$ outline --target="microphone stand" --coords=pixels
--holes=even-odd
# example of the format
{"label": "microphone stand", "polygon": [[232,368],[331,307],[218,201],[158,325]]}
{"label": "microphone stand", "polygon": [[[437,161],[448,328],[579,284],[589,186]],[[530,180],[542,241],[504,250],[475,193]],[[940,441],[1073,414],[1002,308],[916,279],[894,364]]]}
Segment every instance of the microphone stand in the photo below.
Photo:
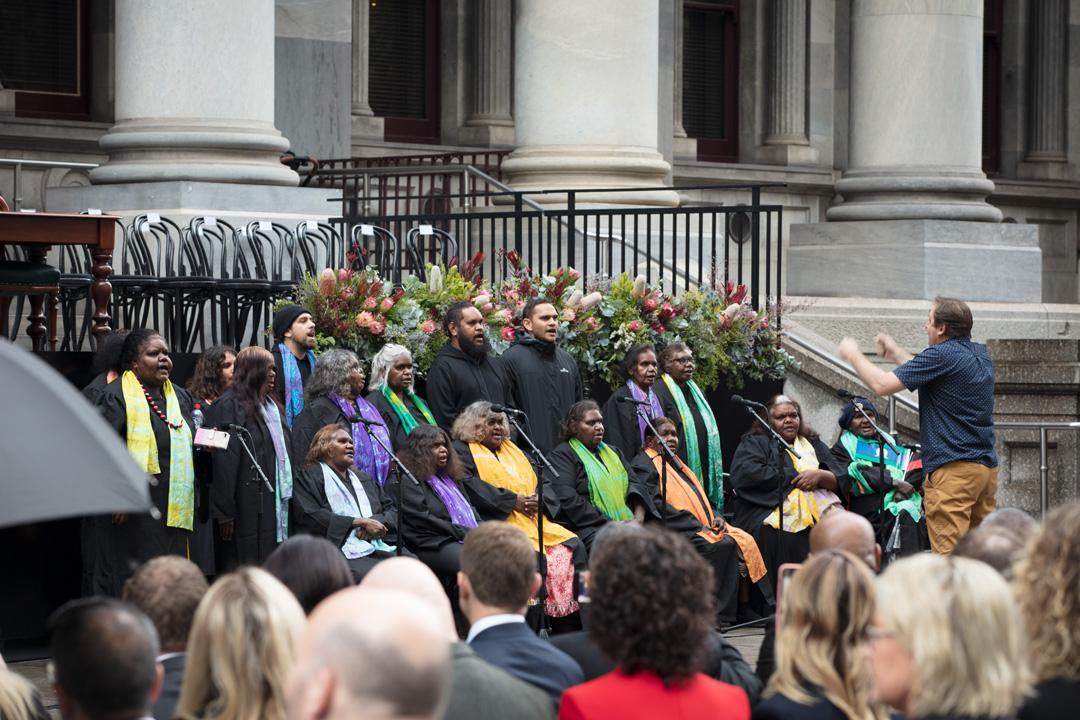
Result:
{"label": "microphone stand", "polygon": [[[537,513],[538,551],[537,555],[538,569],[541,579],[541,583],[538,594],[539,615],[537,631],[541,638],[549,635],[548,621],[545,610],[547,595],[546,583],[547,579],[547,565],[543,529],[545,507],[544,502],[544,485],[543,470],[546,466],[554,478],[558,478],[559,474],[526,432],[522,428],[515,418],[515,413],[508,412],[504,414],[516,430],[520,438],[524,440],[528,447],[531,456],[534,473],[537,479]],[[529,421],[528,416],[524,414],[526,425]]]}
{"label": "microphone stand", "polygon": [[[236,424],[229,424],[229,428],[234,431],[235,436],[252,464],[251,482],[255,483],[257,491],[257,533],[256,538],[257,552],[261,562],[263,558],[262,548],[263,496],[263,485],[274,495],[275,491],[258,462],[251,448],[245,439],[245,435],[250,439],[250,432],[246,427]],[[275,522],[277,508],[275,508]],[[234,541],[236,536],[234,528]]]}
{"label": "microphone stand", "polygon": [[661,503],[662,523],[666,528],[667,522],[667,479],[666,477],[669,460],[681,476],[689,483],[689,478],[683,473],[678,460],[666,443],[661,440],[657,429],[649,417],[644,411],[644,406],[639,404],[637,407],[638,415],[652,431],[653,435],[657,440],[661,450]]}
{"label": "microphone stand", "polygon": [[384,425],[358,416],[357,420],[363,424],[370,438],[386,452],[394,467],[397,477],[396,499],[398,514],[398,541],[395,552],[398,557],[402,556],[405,539],[406,513],[403,503],[403,487],[402,474],[419,487],[419,483],[415,476],[400,460],[392,450],[372,429],[372,425]]}

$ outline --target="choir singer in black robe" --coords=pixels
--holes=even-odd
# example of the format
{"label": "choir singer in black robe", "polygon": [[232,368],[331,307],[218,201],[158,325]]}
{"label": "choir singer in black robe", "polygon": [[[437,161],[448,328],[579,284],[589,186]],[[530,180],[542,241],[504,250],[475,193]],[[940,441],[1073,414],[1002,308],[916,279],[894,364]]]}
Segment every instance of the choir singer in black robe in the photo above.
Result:
{"label": "choir singer in black robe", "polygon": [[[230,435],[228,447],[213,453],[212,509],[219,528],[219,559],[227,570],[239,564],[260,564],[287,537],[289,500],[292,495],[292,471],[288,448],[288,435],[283,418],[272,396],[276,375],[273,356],[263,348],[249,347],[237,353],[232,386],[207,410],[206,425],[227,431]],[[241,434],[252,452],[265,479],[256,472],[241,443]]]}
{"label": "choir singer in black robe", "polygon": [[354,468],[354,447],[351,432],[335,423],[327,425],[315,433],[306,458],[307,464],[297,475],[292,502],[294,530],[324,537],[341,549],[357,583],[381,560],[394,556],[396,549],[397,511],[371,476]]}
{"label": "choir singer in black robe", "polygon": [[547,456],[558,477],[545,469],[545,479],[555,494],[558,506],[554,519],[575,533],[589,550],[596,533],[610,521],[643,521],[648,513],[656,517],[656,510],[651,505],[649,491],[640,485],[636,477],[631,475],[621,454],[617,449],[604,443],[604,425],[602,415],[595,401],[585,400],[572,404],[562,424],[561,433],[563,440]]}
{"label": "choir singer in black robe", "polygon": [[[630,348],[619,367],[626,382],[615,390],[602,409],[605,429],[604,441],[618,449],[628,459],[634,458],[643,448],[646,425],[640,414],[645,413],[651,420],[666,415],[660,399],[653,387],[658,377],[658,362],[654,348],[647,344],[639,344]],[[639,401],[641,405],[627,400]]]}
{"label": "choir singer in black robe", "polygon": [[505,404],[508,398],[506,372],[502,359],[491,355],[491,347],[487,338],[485,320],[480,311],[469,301],[458,301],[447,309],[443,322],[448,341],[435,358],[427,374],[426,399],[438,425],[449,432],[456,417],[468,406],[477,401],[483,400],[496,404]]}
{"label": "choir singer in black robe", "polygon": [[373,357],[368,402],[377,409],[385,424],[395,451],[401,449],[414,429],[422,425],[435,426],[436,422],[426,403],[414,390],[414,368],[412,353],[404,346],[388,343]]}

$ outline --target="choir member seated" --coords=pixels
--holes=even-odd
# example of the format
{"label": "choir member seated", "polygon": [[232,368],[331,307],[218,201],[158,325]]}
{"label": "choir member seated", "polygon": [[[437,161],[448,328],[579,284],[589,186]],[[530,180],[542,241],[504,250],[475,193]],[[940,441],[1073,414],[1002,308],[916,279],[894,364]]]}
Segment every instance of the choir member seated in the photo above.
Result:
{"label": "choir member seated", "polygon": [[[466,407],[457,418],[453,427],[454,447],[460,457],[465,474],[464,486],[482,520],[503,520],[525,532],[537,552],[540,548],[537,522],[538,516],[537,475],[527,455],[509,439],[510,427],[505,415],[491,410],[492,402],[478,401]],[[547,559],[547,597],[545,611],[551,617],[564,617],[578,610],[573,585],[575,568],[583,570],[587,560],[585,548],[575,534],[551,520],[551,509],[557,506],[552,491],[545,486],[544,548]]]}
{"label": "choir member seated", "polygon": [[780,445],[759,423],[743,436],[734,456],[731,477],[736,499],[734,517],[736,524],[753,536],[762,552],[774,592],[777,569],[781,563],[801,563],[809,554],[809,531],[824,513],[841,505],[836,493],[838,487],[836,477],[842,472],[828,448],[804,421],[798,402],[779,394],[766,405],[770,426],[794,449],[798,457]]}
{"label": "choir member seated", "polygon": [[654,420],[666,414],[660,400],[653,387],[658,377],[657,357],[654,348],[647,344],[640,344],[632,347],[627,353],[619,367],[626,382],[613,393],[602,409],[605,427],[605,442],[617,448],[625,458],[634,458],[641,450],[644,444],[646,425],[642,413]]}
{"label": "choir member seated", "polygon": [[395,554],[397,538],[397,512],[377,482],[369,474],[354,468],[354,446],[351,433],[337,424],[330,424],[317,431],[306,458],[308,464],[297,474],[293,497],[293,513],[296,531],[325,537],[339,547],[347,560],[355,580],[359,581],[378,562]]}
{"label": "choir member seated", "polygon": [[[358,355],[346,349],[331,349],[322,354],[317,361],[315,371],[306,385],[305,407],[295,419],[292,431],[292,455],[299,462],[307,456],[314,436],[319,429],[330,424],[340,425],[350,432],[355,450],[354,467],[374,479],[380,486],[385,483],[390,463],[389,456],[384,447],[389,448],[391,444],[390,436],[379,412],[373,405],[361,396],[365,379]],[[378,441],[369,434],[368,427],[377,436]]]}
{"label": "choir member seated", "polygon": [[369,392],[367,399],[378,411],[387,428],[395,451],[403,447],[412,431],[422,425],[435,426],[436,422],[426,403],[414,391],[414,371],[412,353],[405,347],[394,344],[386,344],[373,358]]}
{"label": "choir member seated", "polygon": [[[729,625],[735,621],[740,593],[740,555],[750,582],[757,583],[767,575],[763,559],[754,539],[747,533],[726,523],[723,517],[714,512],[696,475],[676,456],[665,461],[660,445],[664,442],[673,454],[678,450],[678,436],[674,421],[660,416],[654,422],[659,438],[646,428],[645,448],[631,462],[631,470],[641,485],[651,490],[653,506],[665,509],[663,497],[666,493],[666,512],[661,510],[663,523],[667,529],[686,536],[697,551],[712,565],[716,581],[718,625]],[[661,483],[661,475],[666,469],[666,483]]]}
{"label": "choir member seated", "polygon": [[656,513],[650,506],[650,492],[631,477],[620,451],[603,442],[605,422],[595,401],[585,400],[572,404],[560,428],[563,441],[547,456],[558,477],[546,469],[544,478],[549,482],[558,503],[555,519],[575,532],[588,549],[597,531],[610,521],[642,521],[649,512]]}

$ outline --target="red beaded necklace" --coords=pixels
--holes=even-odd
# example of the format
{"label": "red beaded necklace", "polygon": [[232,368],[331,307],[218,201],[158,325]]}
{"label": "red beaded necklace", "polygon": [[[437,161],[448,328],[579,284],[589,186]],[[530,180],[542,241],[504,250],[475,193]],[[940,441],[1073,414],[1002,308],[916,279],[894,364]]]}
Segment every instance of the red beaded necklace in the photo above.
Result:
{"label": "red beaded necklace", "polygon": [[179,423],[171,423],[160,409],[145,386],[140,381],[140,386],[142,389],[150,407],[154,412],[167,426],[173,430],[179,430],[183,425],[183,420]]}

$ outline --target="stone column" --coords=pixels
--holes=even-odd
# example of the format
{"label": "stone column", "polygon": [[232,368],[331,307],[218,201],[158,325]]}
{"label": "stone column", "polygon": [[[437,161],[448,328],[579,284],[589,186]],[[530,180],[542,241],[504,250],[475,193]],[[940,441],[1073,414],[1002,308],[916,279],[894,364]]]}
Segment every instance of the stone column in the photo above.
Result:
{"label": "stone column", "polygon": [[469,141],[490,145],[511,145],[514,141],[512,110],[512,0],[474,0],[472,29],[474,53],[471,71],[472,104],[470,114],[465,123],[470,130],[466,132]]}
{"label": "stone column", "polygon": [[1018,170],[1021,177],[1063,177],[1066,154],[1066,85],[1068,68],[1067,49],[1068,16],[1066,0],[1043,0],[1029,4],[1029,49],[1027,115],[1027,140],[1025,159]]}
{"label": "stone column", "polygon": [[[518,147],[502,166],[511,184],[520,189],[639,187],[661,186],[671,167],[657,150],[658,112],[659,0],[519,0],[516,9],[514,112]],[[677,205],[679,196],[671,190],[648,192],[591,194],[581,202]],[[559,195],[536,196],[540,202],[563,202]]]}
{"label": "stone column", "polygon": [[276,185],[297,185],[297,175],[277,160],[290,144],[274,126],[274,94],[275,12],[273,0],[189,0],[179,3],[168,0],[115,0],[116,41],[116,124],[99,141],[109,161],[91,172],[92,183],[134,183],[179,180]]}
{"label": "stone column", "polygon": [[696,159],[696,140],[689,137],[683,125],[683,63],[684,41],[684,7],[683,0],[674,0],[674,62],[673,79],[674,89],[673,112],[673,153],[676,158]]}
{"label": "stone column", "polygon": [[763,160],[784,164],[816,161],[816,155],[810,147],[807,129],[807,44],[808,40],[807,23],[808,11],[807,0],[772,0],[768,22],[768,37],[766,118]]}
{"label": "stone column", "polygon": [[374,139],[383,140],[383,118],[376,118],[369,102],[369,51],[370,5],[369,0],[353,0],[352,5],[352,135],[355,140]]}
{"label": "stone column", "polygon": [[1003,213],[985,201],[994,186],[981,170],[981,119],[983,3],[979,0],[926,0],[916,4],[901,0],[853,0],[851,23],[851,76],[849,166],[835,188],[844,200],[827,211],[828,220],[944,219],[1000,222]]}

